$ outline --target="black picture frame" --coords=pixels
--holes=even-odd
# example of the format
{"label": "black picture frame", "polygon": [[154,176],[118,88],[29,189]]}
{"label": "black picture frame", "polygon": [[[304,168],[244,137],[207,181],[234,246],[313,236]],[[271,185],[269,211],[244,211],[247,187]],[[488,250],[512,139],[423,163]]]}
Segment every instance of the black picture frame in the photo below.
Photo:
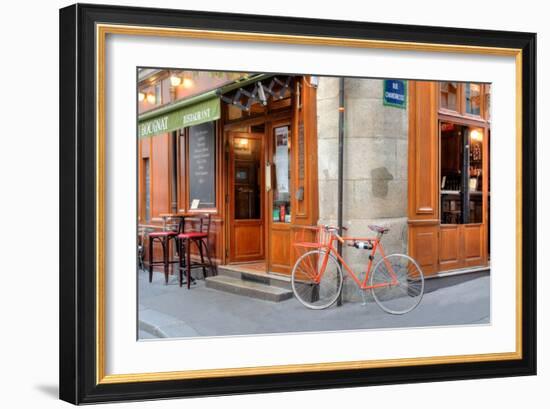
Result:
{"label": "black picture frame", "polygon": [[[60,9],[60,288],[60,399],[76,404],[117,401],[316,389],[526,375],[536,375],[536,85],[536,34],[530,33],[311,19],[159,9],[78,4]],[[403,42],[508,48],[522,50],[522,74],[521,104],[522,116],[522,232],[521,359],[310,372],[279,373],[256,375],[138,382],[98,383],[97,328],[97,288],[96,173],[96,28],[97,23],[218,30],[320,37],[363,39]]]}

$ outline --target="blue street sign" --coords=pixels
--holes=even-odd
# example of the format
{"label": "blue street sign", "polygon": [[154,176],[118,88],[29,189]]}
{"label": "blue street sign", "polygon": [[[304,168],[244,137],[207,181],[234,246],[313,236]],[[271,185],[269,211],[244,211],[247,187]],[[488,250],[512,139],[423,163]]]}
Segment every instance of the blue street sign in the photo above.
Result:
{"label": "blue street sign", "polygon": [[386,106],[390,106],[405,109],[407,102],[407,97],[406,93],[407,85],[406,81],[402,80],[383,80],[383,104]]}

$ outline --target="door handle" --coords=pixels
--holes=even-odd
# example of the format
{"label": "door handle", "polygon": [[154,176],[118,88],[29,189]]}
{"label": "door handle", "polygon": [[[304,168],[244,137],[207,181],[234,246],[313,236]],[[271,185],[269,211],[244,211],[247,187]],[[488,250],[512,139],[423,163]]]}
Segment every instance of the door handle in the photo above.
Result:
{"label": "door handle", "polygon": [[265,179],[266,177],[265,184],[266,192],[272,191],[271,190],[272,186],[271,185],[271,179],[272,181],[271,172],[271,165],[268,161],[266,164]]}

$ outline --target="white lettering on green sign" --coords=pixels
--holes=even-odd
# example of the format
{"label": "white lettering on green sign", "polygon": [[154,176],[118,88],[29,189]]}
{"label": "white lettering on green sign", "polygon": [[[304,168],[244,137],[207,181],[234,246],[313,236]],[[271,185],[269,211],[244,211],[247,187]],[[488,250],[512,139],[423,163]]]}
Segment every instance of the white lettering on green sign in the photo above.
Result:
{"label": "white lettering on green sign", "polygon": [[193,112],[183,115],[183,127],[187,126],[187,124],[194,123],[198,121],[208,120],[210,117],[211,113],[211,109],[209,108],[205,108],[205,109]]}
{"label": "white lettering on green sign", "polygon": [[146,136],[159,133],[164,132],[168,130],[168,115],[163,117],[159,118],[140,124],[140,136]]}
{"label": "white lettering on green sign", "polygon": [[[220,103],[218,98],[213,98],[190,106],[186,106],[181,108],[162,113],[158,116],[148,119],[140,121],[138,127],[139,137],[148,137],[173,131],[174,130],[217,120],[220,116]],[[146,117],[152,115],[145,113]]]}

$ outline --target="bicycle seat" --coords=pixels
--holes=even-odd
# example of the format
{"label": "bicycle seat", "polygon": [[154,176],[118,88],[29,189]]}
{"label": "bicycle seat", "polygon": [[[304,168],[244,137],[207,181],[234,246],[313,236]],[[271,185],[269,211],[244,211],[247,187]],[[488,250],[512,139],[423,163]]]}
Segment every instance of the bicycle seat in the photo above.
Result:
{"label": "bicycle seat", "polygon": [[387,233],[390,229],[386,227],[375,225],[370,225],[368,226],[370,230],[378,233],[383,234]]}

